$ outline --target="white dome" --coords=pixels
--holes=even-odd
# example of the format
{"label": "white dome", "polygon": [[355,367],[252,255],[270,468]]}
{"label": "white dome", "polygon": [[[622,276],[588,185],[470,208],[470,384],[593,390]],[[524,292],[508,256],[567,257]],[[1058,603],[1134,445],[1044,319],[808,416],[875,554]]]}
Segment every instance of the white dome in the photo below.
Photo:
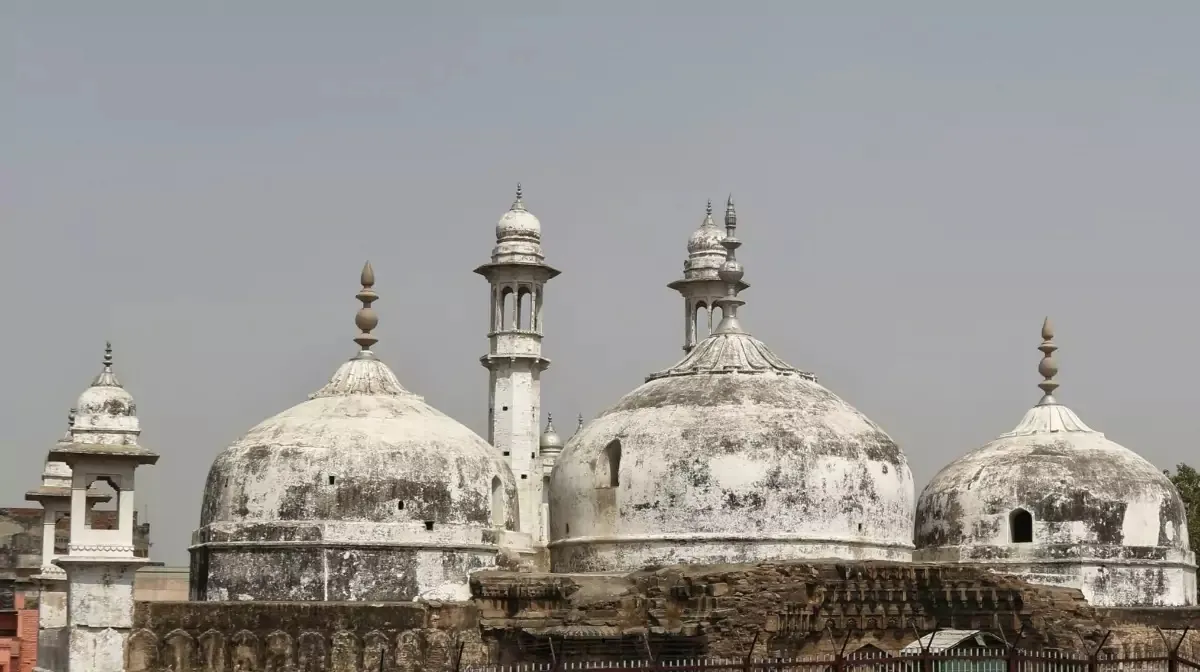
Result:
{"label": "white dome", "polygon": [[541,248],[541,224],[537,217],[527,210],[524,204],[521,187],[518,185],[515,199],[509,210],[502,216],[496,226],[496,243],[492,252],[492,264],[511,263],[541,265],[544,259]]}
{"label": "white dome", "polygon": [[684,265],[686,279],[706,278],[715,280],[719,270],[726,260],[726,251],[722,243],[727,234],[713,221],[711,201],[709,202],[703,222],[689,237],[687,245],[688,257]]}
{"label": "white dome", "polygon": [[552,559],[555,571],[618,571],[671,563],[715,563],[797,558],[910,559],[914,487],[905,456],[884,431],[805,373],[786,365],[761,342],[744,333],[716,333],[703,341],[676,366],[652,377],[573,436],[557,462],[551,481]]}
{"label": "white dome", "polygon": [[112,345],[107,343],[102,371],[79,397],[73,410],[69,435],[72,442],[83,444],[135,445],[141,430],[134,398],[123,386],[113,371]]}
{"label": "white dome", "polygon": [[725,232],[719,228],[709,215],[705,220],[703,224],[689,236],[687,247],[689,255],[699,255],[705,253],[719,253],[723,262],[726,252],[721,244],[725,237]]}
{"label": "white dome", "polygon": [[553,425],[552,418],[548,416],[547,423],[539,440],[539,448],[541,453],[554,453],[561,452],[564,446],[563,441]]}
{"label": "white dome", "polygon": [[126,416],[133,414],[136,408],[132,395],[126,390],[120,387],[106,386],[93,386],[85,390],[78,399],[76,404],[80,417],[93,415]]}
{"label": "white dome", "polygon": [[1049,355],[1055,350],[1048,322],[1044,328],[1043,400],[1026,413],[1016,428],[945,466],[924,489],[918,501],[915,530],[917,560],[981,564],[1037,582],[1079,588],[1091,603],[1100,606],[1175,606],[1195,604],[1195,559],[1190,550],[1184,503],[1170,480],[1150,462],[1091,428],[1050,394],[1058,385],[1051,380],[1057,369]]}
{"label": "white dome", "polygon": [[515,237],[540,238],[541,230],[540,222],[536,216],[524,209],[522,205],[517,204],[502,216],[497,225],[496,230],[497,241]]}
{"label": "white dome", "polygon": [[377,526],[380,541],[429,540],[425,522],[432,521],[440,528],[456,525],[475,529],[475,543],[480,543],[479,530],[492,527],[492,480],[498,477],[505,490],[503,528],[516,529],[513,476],[493,447],[468,428],[425,403],[422,398],[403,389],[391,370],[377,359],[354,359],[342,365],[329,383],[308,400],[260,423],[218,456],[209,474],[201,517],[201,526],[234,523],[341,521]]}
{"label": "white dome", "polygon": [[367,348],[376,340],[368,333],[378,321],[370,307],[374,277],[367,266],[359,296],[365,304],[355,321],[364,332],[356,340],[364,350],[340,367],[329,382],[307,400],[260,423],[218,456],[209,471],[194,548],[201,599],[343,600],[404,600],[465,592],[469,571],[493,565],[501,546],[529,543],[520,539],[515,480],[498,452],[471,430],[425,403],[422,398],[402,388],[394,373]]}

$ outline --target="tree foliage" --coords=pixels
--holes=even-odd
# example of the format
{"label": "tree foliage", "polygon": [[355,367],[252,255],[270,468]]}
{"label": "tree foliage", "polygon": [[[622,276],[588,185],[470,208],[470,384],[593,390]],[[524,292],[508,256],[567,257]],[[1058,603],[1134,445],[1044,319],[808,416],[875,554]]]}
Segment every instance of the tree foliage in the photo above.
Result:
{"label": "tree foliage", "polygon": [[1192,551],[1196,553],[1196,557],[1200,560],[1200,471],[1184,463],[1177,464],[1175,474],[1168,474],[1183,499],[1186,510],[1190,543]]}

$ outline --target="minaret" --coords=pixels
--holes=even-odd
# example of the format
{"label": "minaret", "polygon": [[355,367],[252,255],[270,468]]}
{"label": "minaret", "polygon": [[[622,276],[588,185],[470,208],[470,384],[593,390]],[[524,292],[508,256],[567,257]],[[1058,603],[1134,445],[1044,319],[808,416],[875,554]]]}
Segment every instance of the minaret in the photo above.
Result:
{"label": "minaret", "polygon": [[[133,474],[138,466],[155,464],[159,455],[139,445],[140,427],[133,398],[123,387],[113,371],[112,345],[106,345],[102,371],[78,399],[69,439],[51,448],[49,460],[64,462],[70,469],[70,535],[67,555],[54,558],[53,562],[65,570],[67,581],[67,633],[68,647],[66,672],[123,672],[125,644],[132,628],[134,575],[140,567],[157,564],[135,555],[134,538],[135,483]],[[87,514],[92,496],[91,485],[99,480],[109,483],[117,495],[117,523],[115,529],[94,529]]]}
{"label": "minaret", "polygon": [[488,441],[501,451],[517,482],[519,505],[519,530],[530,534],[536,546],[547,542],[543,509],[543,462],[539,451],[541,374],[551,364],[542,354],[544,286],[560,272],[545,263],[540,244],[541,229],[539,220],[525,208],[521,187],[518,183],[515,201],[496,226],[496,243],[489,262],[476,269],[490,284],[489,352],[480,361],[490,372]]}
{"label": "minaret", "polygon": [[[683,351],[688,352],[714,329],[714,310],[727,292],[726,282],[719,275],[726,258],[726,250],[722,243],[727,234],[716,225],[713,219],[713,210],[711,199],[707,204],[705,217],[700,227],[690,235],[688,242],[688,256],[684,263],[684,277],[669,284],[668,287],[679,292],[684,298],[684,328]],[[727,202],[725,217],[727,227],[737,222],[731,195]],[[739,281],[737,291],[744,289],[748,286]]]}
{"label": "minaret", "polygon": [[[42,555],[40,572],[32,577],[39,587],[39,627],[37,652],[38,668],[45,670],[61,670],[67,665],[64,658],[67,648],[67,575],[54,561],[56,557],[56,535],[58,519],[70,512],[72,478],[70,467],[63,462],[46,459],[40,487],[26,493],[25,500],[40,503],[43,508]],[[67,418],[67,433],[59,440],[59,444],[71,444],[71,430],[77,411],[72,407]],[[110,499],[104,494],[89,494],[89,506]]]}

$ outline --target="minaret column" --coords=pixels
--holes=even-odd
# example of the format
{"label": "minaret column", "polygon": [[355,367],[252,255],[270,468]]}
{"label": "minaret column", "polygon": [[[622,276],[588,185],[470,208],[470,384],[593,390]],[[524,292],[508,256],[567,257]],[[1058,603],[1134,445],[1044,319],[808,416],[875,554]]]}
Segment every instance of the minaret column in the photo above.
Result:
{"label": "minaret column", "polygon": [[[80,398],[69,442],[61,442],[50,451],[50,459],[65,462],[71,469],[70,493],[71,529],[67,555],[55,558],[53,562],[64,569],[67,580],[67,662],[64,672],[124,672],[126,641],[133,627],[134,577],[139,568],[157,564],[135,554],[133,537],[134,473],[139,465],[156,463],[159,455],[138,445],[140,430],[132,397],[124,390],[112,370],[112,351],[107,347],[102,372]],[[94,529],[89,521],[91,485],[99,480],[111,485],[117,496],[117,524],[115,529]]]}
{"label": "minaret column", "polygon": [[496,243],[489,262],[475,270],[489,282],[492,299],[491,313],[501,319],[492,319],[489,334],[489,351],[480,361],[489,371],[488,439],[506,461],[516,480],[518,493],[519,531],[529,534],[535,546],[544,546],[547,541],[545,521],[543,463],[540,453],[541,376],[551,362],[542,355],[545,284],[560,273],[545,263],[541,248],[541,225],[537,218],[525,208],[521,189],[518,184],[516,199],[496,226]]}

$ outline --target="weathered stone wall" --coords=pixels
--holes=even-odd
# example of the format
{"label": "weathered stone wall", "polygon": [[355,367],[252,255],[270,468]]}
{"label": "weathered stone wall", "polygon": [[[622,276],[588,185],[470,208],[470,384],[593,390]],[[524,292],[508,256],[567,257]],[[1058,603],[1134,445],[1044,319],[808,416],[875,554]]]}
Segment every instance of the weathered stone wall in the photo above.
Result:
{"label": "weathered stone wall", "polygon": [[870,644],[892,651],[937,628],[981,629],[1020,638],[1022,648],[1056,648],[1084,654],[1100,644],[1107,632],[1112,631],[1104,647],[1148,647],[1161,640],[1156,628],[1170,629],[1200,623],[1200,610],[1183,608],[1150,610],[1097,610],[1089,605],[1078,590],[1029,584],[1017,578],[966,567],[875,562],[848,564],[788,562],[753,565],[677,566],[623,576],[545,575],[485,572],[474,575],[472,589],[485,639],[502,643],[495,655],[510,660],[528,654],[549,660],[549,648],[535,643],[557,638],[560,653],[580,637],[607,638],[613,645],[591,649],[589,657],[604,657],[604,647],[615,656],[627,656],[629,650],[649,647],[669,656],[673,648],[688,656],[743,657],[754,647],[754,655],[794,655],[855,649]]}
{"label": "weathered stone wall", "polygon": [[198,548],[193,550],[193,559],[202,569],[193,572],[193,597],[203,600],[336,601],[407,601],[417,599],[465,600],[469,597],[467,579],[469,572],[495,565],[497,549],[480,544],[458,548],[326,545],[316,542],[312,544],[258,548]]}
{"label": "weathered stone wall", "polygon": [[[968,568],[878,562],[850,564],[789,562],[752,565],[677,566],[619,576],[487,571],[473,575],[470,603],[171,602],[137,603],[127,657],[128,672],[267,670],[372,672],[423,671],[449,670],[461,647],[461,665],[591,659],[675,658],[801,655],[855,650],[868,645],[894,651],[935,628],[981,629],[995,632],[1027,649],[1055,648],[1083,656],[1101,647],[1110,654],[1160,656],[1167,650],[1159,629],[1173,642],[1187,625],[1200,624],[1200,610],[1177,608],[1141,609],[1097,609],[1088,605],[1078,590],[1033,585],[1014,578]],[[1193,632],[1179,651],[1191,659],[1200,656],[1200,632]]]}
{"label": "weathered stone wall", "polygon": [[484,662],[488,657],[480,639],[475,611],[472,606],[407,603],[366,604],[360,603],[264,602],[140,602],[135,606],[134,629],[126,653],[126,672],[158,672],[162,670],[205,672],[264,672],[271,669],[292,672],[385,672],[447,669],[460,653],[463,665]]}

